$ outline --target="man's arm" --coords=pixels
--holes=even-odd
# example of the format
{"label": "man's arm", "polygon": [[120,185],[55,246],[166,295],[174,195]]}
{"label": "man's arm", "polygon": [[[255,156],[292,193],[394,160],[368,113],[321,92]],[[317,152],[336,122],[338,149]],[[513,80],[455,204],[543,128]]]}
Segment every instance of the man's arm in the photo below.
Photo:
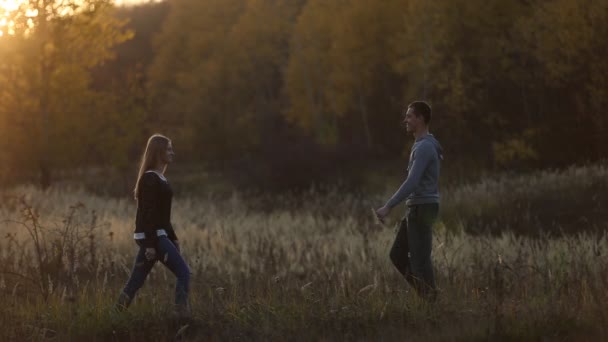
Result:
{"label": "man's arm", "polygon": [[412,166],[405,181],[404,181],[400,187],[385,205],[391,209],[407,198],[415,190],[419,183],[425,170],[432,158],[433,151],[433,147],[426,143],[420,145],[415,152],[413,158]]}

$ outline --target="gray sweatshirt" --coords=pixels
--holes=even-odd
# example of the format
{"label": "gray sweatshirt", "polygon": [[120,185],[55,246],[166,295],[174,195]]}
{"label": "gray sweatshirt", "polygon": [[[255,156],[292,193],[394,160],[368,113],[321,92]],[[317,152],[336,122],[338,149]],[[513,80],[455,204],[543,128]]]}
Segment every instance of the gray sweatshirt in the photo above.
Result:
{"label": "gray sweatshirt", "polygon": [[431,133],[417,138],[411,150],[409,161],[407,178],[397,191],[386,204],[391,209],[407,198],[406,205],[411,205],[433,203],[439,203],[439,197],[438,182],[440,171],[440,162],[443,158],[443,151],[441,146]]}

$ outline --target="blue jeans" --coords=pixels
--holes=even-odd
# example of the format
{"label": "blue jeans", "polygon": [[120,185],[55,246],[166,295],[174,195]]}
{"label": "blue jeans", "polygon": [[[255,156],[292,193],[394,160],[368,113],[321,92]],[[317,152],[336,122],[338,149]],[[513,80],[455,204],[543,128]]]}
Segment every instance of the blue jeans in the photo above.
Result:
{"label": "blue jeans", "polygon": [[135,259],[134,265],[129,279],[124,287],[123,291],[131,300],[142,286],[147,276],[157,261],[162,263],[176,276],[177,280],[175,291],[175,304],[180,305],[187,306],[188,300],[189,285],[190,279],[190,271],[188,266],[172,241],[165,236],[159,237],[156,247],[157,258],[153,260],[148,260],[145,256],[145,248],[138,242],[137,242],[140,247],[139,251]]}
{"label": "blue jeans", "polygon": [[434,203],[409,206],[406,216],[402,221],[395,240],[390,252],[390,259],[398,270],[412,286],[420,296],[428,300],[434,300],[436,295],[436,287],[431,256],[432,248],[432,228],[438,216],[439,204]]}

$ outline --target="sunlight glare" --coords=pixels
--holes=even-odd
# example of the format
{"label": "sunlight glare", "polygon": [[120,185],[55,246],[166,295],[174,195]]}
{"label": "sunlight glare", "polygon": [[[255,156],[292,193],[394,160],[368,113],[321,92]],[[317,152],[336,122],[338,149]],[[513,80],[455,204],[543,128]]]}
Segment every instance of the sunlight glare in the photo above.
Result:
{"label": "sunlight glare", "polygon": [[7,24],[7,19],[2,17],[0,17],[0,37],[4,36]]}
{"label": "sunlight glare", "polygon": [[[26,4],[31,0],[0,0],[0,37],[7,35],[11,35],[15,34],[14,22],[8,20],[11,13],[17,11],[21,5]],[[159,2],[163,0],[114,0],[115,5],[132,5],[150,2]],[[38,10],[29,8],[25,8],[25,16],[30,19],[27,20],[28,27],[32,28],[33,24],[31,18],[38,16]],[[72,12],[70,6],[66,6],[59,15],[68,15]]]}
{"label": "sunlight glare", "polygon": [[0,37],[2,37],[6,34],[10,35],[15,33],[12,27],[14,25],[12,21],[10,23],[7,19],[6,15],[18,9],[21,3],[27,0],[0,0]]}
{"label": "sunlight glare", "polygon": [[0,0],[0,8],[6,10],[4,11],[10,12],[16,10],[19,6],[22,1],[23,3],[23,0]]}

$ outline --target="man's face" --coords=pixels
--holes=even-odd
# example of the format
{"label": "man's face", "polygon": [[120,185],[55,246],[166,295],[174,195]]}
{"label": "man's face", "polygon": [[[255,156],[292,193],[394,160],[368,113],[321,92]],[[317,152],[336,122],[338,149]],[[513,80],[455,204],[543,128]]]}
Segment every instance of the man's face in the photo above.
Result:
{"label": "man's face", "polygon": [[408,108],[403,121],[406,127],[406,131],[409,133],[413,133],[417,131],[424,124],[424,120],[422,116],[418,116],[414,113],[413,108]]}

